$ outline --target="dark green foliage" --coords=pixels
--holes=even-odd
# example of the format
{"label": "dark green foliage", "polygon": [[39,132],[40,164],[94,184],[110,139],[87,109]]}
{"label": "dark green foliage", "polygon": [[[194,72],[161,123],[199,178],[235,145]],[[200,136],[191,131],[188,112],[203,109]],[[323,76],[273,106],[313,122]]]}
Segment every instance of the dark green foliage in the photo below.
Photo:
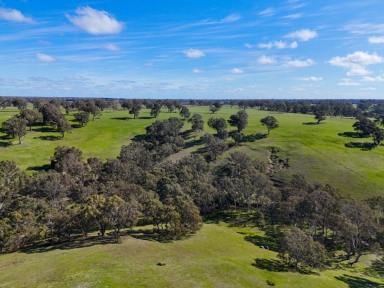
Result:
{"label": "dark green foliage", "polygon": [[189,120],[189,121],[192,125],[192,127],[191,127],[193,131],[202,131],[204,128],[204,122],[202,116],[199,114],[193,114],[193,115]]}
{"label": "dark green foliage", "polygon": [[279,126],[278,122],[276,118],[272,116],[268,116],[260,120],[261,124],[267,128],[268,134],[269,135],[271,130],[279,127]]}
{"label": "dark green foliage", "polygon": [[77,122],[83,127],[89,122],[89,113],[87,112],[81,112],[74,114],[74,117]]}
{"label": "dark green foliage", "polygon": [[233,115],[231,115],[229,121],[228,119],[228,123],[232,126],[236,127],[239,133],[240,133],[245,129],[248,124],[248,114],[243,110],[242,110],[237,113]]}
{"label": "dark green foliage", "polygon": [[219,137],[221,139],[225,139],[228,137],[228,133],[226,129],[227,127],[227,123],[225,119],[223,118],[210,118],[208,121],[208,126],[216,130],[217,132],[217,137]]}

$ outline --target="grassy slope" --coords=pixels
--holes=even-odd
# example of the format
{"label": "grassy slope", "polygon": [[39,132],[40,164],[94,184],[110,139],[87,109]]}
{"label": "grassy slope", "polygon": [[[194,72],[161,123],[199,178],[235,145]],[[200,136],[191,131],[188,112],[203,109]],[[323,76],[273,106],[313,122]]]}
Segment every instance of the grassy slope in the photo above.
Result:
{"label": "grassy slope", "polygon": [[[376,283],[381,283],[378,279],[370,278],[362,274],[363,269],[358,267],[353,270],[330,270],[311,275],[288,272],[273,272],[257,268],[252,265],[256,258],[275,259],[275,253],[258,247],[245,239],[247,235],[261,235],[259,231],[248,228],[231,228],[223,224],[205,224],[200,232],[188,239],[171,243],[161,243],[129,237],[124,237],[122,244],[110,244],[67,250],[54,250],[42,253],[17,253],[0,256],[0,287],[126,287],[268,287],[265,281],[270,280],[275,282],[277,287],[322,287],[326,288],[339,287],[348,287],[347,283],[338,280],[334,277],[345,275],[356,277],[353,281],[360,283],[364,281],[372,281]],[[167,266],[157,266],[157,262],[163,262]]]}
{"label": "grassy slope", "polygon": [[[333,184],[345,195],[361,198],[381,193],[384,187],[384,147],[369,151],[363,151],[357,148],[348,148],[343,145],[350,141],[361,141],[356,139],[341,137],[338,133],[352,130],[353,119],[328,118],[322,125],[303,125],[303,123],[313,121],[312,116],[308,115],[275,113],[258,111],[253,109],[248,109],[249,119],[249,126],[244,133],[264,132],[264,128],[259,123],[260,118],[272,113],[279,121],[281,127],[273,131],[268,139],[245,144],[239,149],[265,160],[267,156],[267,147],[272,145],[280,148],[282,157],[289,157],[291,166],[289,173],[301,173],[316,182]],[[113,112],[106,111],[97,121],[92,121],[84,128],[74,130],[66,135],[64,139],[55,141],[43,140],[37,137],[59,134],[52,132],[36,132],[28,133],[22,145],[14,145],[7,147],[0,147],[0,159],[15,160],[20,167],[26,169],[47,164],[56,146],[63,145],[72,145],[81,149],[86,157],[97,156],[104,159],[114,157],[119,153],[121,145],[129,143],[132,136],[143,133],[153,119],[120,120],[130,115],[125,111]],[[227,118],[238,109],[226,107],[214,116]],[[193,107],[191,111],[201,113],[206,120],[213,115],[208,113],[207,107]],[[15,110],[9,110],[0,113],[0,123],[16,112]],[[161,113],[160,119],[165,119],[178,114]],[[184,155],[195,148],[190,148],[179,156]],[[142,116],[147,117],[149,111],[145,111]],[[0,144],[5,142],[0,139]]]}

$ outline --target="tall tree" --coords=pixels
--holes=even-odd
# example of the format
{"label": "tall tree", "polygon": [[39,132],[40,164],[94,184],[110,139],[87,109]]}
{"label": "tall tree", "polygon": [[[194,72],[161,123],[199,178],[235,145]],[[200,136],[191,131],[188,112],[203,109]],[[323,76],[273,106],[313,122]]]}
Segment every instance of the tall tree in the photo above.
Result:
{"label": "tall tree", "polygon": [[182,106],[180,110],[180,114],[184,119],[188,119],[190,116],[190,111],[188,107],[186,106]]}
{"label": "tall tree", "polygon": [[204,121],[201,115],[196,113],[192,115],[192,116],[189,120],[189,121],[192,125],[192,127],[191,127],[193,131],[202,131],[204,128]]}
{"label": "tall tree", "polygon": [[264,118],[263,118],[260,120],[261,124],[267,128],[268,134],[269,135],[271,130],[279,127],[279,125],[277,119],[273,116],[268,116]]}
{"label": "tall tree", "polygon": [[248,115],[245,110],[241,110],[235,114],[230,116],[230,118],[228,121],[228,123],[232,126],[236,127],[239,133],[240,133],[245,129],[248,124]]}

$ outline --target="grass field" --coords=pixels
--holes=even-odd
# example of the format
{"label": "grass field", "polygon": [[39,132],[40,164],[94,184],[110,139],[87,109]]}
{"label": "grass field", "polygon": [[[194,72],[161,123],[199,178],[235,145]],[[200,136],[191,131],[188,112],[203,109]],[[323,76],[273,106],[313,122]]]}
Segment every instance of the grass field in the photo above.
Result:
{"label": "grass field", "polygon": [[[278,287],[322,287],[326,288],[339,287],[383,287],[384,281],[367,276],[363,267],[369,264],[372,259],[365,257],[359,265],[352,269],[345,268],[311,273],[310,275],[290,272],[276,272],[272,270],[279,270],[273,264],[277,254],[269,250],[263,249],[253,243],[254,239],[263,239],[263,234],[252,228],[235,228],[222,224],[205,224],[200,232],[188,239],[170,243],[162,243],[140,239],[129,236],[124,237],[122,244],[111,244],[97,245],[85,248],[59,249],[43,252],[21,252],[0,256],[0,287],[48,287],[52,288],[77,287],[101,287],[229,287],[268,287],[267,280],[272,281]],[[261,259],[263,264],[255,265],[256,258]],[[166,266],[157,266],[160,261]]]}
{"label": "grass field", "polygon": [[[309,115],[279,113],[259,111],[254,109],[248,109],[249,119],[249,125],[245,132],[247,135],[266,131],[258,121],[263,117],[272,113],[280,122],[280,128],[273,130],[269,138],[250,143],[245,143],[239,149],[259,159],[266,160],[269,146],[275,146],[281,149],[281,157],[289,157],[291,168],[281,175],[296,173],[304,174],[311,182],[328,183],[338,188],[343,195],[364,198],[379,194],[384,190],[384,147],[369,151],[364,151],[358,148],[346,148],[345,144],[352,141],[368,141],[360,139],[349,138],[337,135],[341,132],[352,131],[353,119],[337,118],[329,118],[320,125],[305,125],[303,123],[313,122],[313,117]],[[130,142],[133,135],[145,133],[145,127],[154,121],[145,110],[139,119],[127,119],[131,116],[125,111],[105,111],[99,119],[92,121],[84,128],[74,129],[62,139],[55,139],[59,134],[55,132],[41,131],[41,127],[35,127],[33,132],[28,133],[21,145],[6,146],[9,140],[0,140],[0,160],[13,160],[21,167],[29,171],[49,163],[56,146],[76,146],[83,151],[85,157],[96,156],[105,159],[117,156],[121,146]],[[214,116],[227,118],[238,110],[236,108],[225,107]],[[208,107],[191,107],[191,111],[202,114],[206,120],[213,115],[208,112]],[[18,111],[15,110],[0,111],[0,123]],[[179,115],[162,112],[159,118],[163,119]],[[180,157],[187,154],[195,147],[181,153]]]}
{"label": "grass field", "polygon": [[[276,253],[260,246],[266,239],[262,232],[252,227],[234,227],[224,223],[205,223],[197,234],[184,240],[168,243],[161,243],[143,238],[139,233],[123,237],[122,244],[102,244],[98,241],[67,247],[19,252],[0,256],[0,287],[75,287],[79,288],[102,287],[269,287],[268,280],[277,287],[348,287],[352,288],[369,287],[384,287],[384,280],[369,274],[367,269],[376,258],[366,255],[354,269],[342,265],[336,269],[330,269],[309,274],[282,271],[276,261]],[[233,149],[241,150],[258,159],[268,160],[268,147],[273,146],[280,148],[280,157],[289,157],[291,167],[279,176],[284,177],[293,173],[302,173],[312,182],[329,183],[338,188],[343,195],[363,198],[380,194],[384,187],[384,147],[369,151],[344,147],[347,142],[364,140],[338,136],[341,132],[352,131],[353,119],[329,118],[321,125],[302,124],[314,121],[310,115],[288,114],[258,111],[254,109],[248,109],[249,125],[244,134],[253,134],[266,131],[258,121],[263,117],[272,114],[280,121],[280,128],[274,130],[268,138],[245,144]],[[96,156],[105,159],[117,156],[121,146],[130,142],[132,137],[145,132],[145,127],[153,122],[147,111],[143,112],[140,119],[129,119],[126,111],[105,111],[99,119],[92,121],[84,128],[74,129],[62,139],[58,139],[59,134],[39,127],[28,133],[22,144],[7,145],[9,140],[0,135],[0,160],[14,160],[21,167],[30,173],[49,162],[55,147],[66,145],[81,148],[85,157]],[[225,107],[214,116],[228,118],[238,109]],[[211,115],[206,107],[191,107],[192,112],[201,113],[206,121]],[[0,113],[0,123],[13,115],[18,111],[8,109]],[[179,158],[195,150],[196,145],[178,153],[174,158]],[[164,119],[178,115],[163,112],[159,118]],[[159,267],[159,262],[167,264]]]}

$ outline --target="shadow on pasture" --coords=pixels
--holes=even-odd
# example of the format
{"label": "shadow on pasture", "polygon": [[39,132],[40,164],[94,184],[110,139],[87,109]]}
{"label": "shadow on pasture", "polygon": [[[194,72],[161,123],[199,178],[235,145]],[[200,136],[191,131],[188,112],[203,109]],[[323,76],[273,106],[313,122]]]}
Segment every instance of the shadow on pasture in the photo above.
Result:
{"label": "shadow on pasture", "polygon": [[110,119],[115,120],[120,120],[124,121],[132,119],[131,117],[113,117]]}
{"label": "shadow on pasture", "polygon": [[310,270],[302,267],[297,267],[289,266],[282,261],[277,259],[272,259],[256,258],[253,264],[251,265],[259,269],[266,270],[272,272],[296,272],[301,274],[310,275],[319,275],[319,273]]}
{"label": "shadow on pasture", "polygon": [[365,136],[358,132],[348,131],[344,132],[342,132],[338,133],[338,136],[352,138],[367,138],[367,136]]}
{"label": "shadow on pasture", "polygon": [[56,129],[55,129],[52,127],[40,127],[36,128],[33,128],[33,131],[38,132],[57,132]]}
{"label": "shadow on pasture", "polygon": [[22,249],[21,251],[25,253],[41,253],[56,250],[66,250],[80,248],[90,247],[95,245],[116,244],[116,238],[109,236],[102,237],[98,236],[92,236],[84,238],[85,237],[77,236],[79,237],[73,238],[69,241],[58,243],[45,243],[38,245],[36,245]]}
{"label": "shadow on pasture", "polygon": [[268,236],[250,235],[248,235],[244,237],[245,240],[263,249],[269,250],[273,251],[278,252],[279,246],[278,242],[275,238]]}
{"label": "shadow on pasture", "polygon": [[0,147],[8,147],[12,145],[13,144],[9,141],[0,141]]}
{"label": "shadow on pasture", "polygon": [[251,265],[259,269],[266,270],[272,272],[288,272],[289,270],[287,266],[281,261],[280,260],[268,259],[260,258],[256,258],[253,264]]}
{"label": "shadow on pasture", "polygon": [[62,139],[62,137],[54,135],[45,135],[47,136],[42,136],[34,137],[34,139],[38,139],[46,141],[57,141]]}
{"label": "shadow on pasture", "polygon": [[384,286],[384,284],[379,284],[381,283],[374,282],[365,278],[353,276],[345,274],[341,275],[343,276],[337,276],[334,278],[345,283],[351,288],[383,288]]}
{"label": "shadow on pasture", "polygon": [[190,141],[189,141],[185,143],[184,148],[191,148],[191,147],[203,144],[203,143],[202,139],[195,139]]}
{"label": "shadow on pasture", "polygon": [[180,240],[180,238],[174,238],[169,236],[169,234],[163,233],[161,233],[154,231],[146,229],[134,229],[136,230],[131,230],[126,232],[126,235],[128,235],[134,238],[142,240],[158,242],[163,243],[169,243],[174,241],[175,240]]}
{"label": "shadow on pasture", "polygon": [[138,119],[147,119],[145,120],[152,119],[157,119],[155,117],[149,116],[142,116],[137,118]]}
{"label": "shadow on pasture", "polygon": [[373,274],[374,276],[378,275],[377,276],[384,278],[384,256],[382,259],[374,260],[371,265],[371,266],[366,269],[368,273]]}
{"label": "shadow on pasture", "polygon": [[38,172],[45,171],[49,171],[51,169],[51,165],[49,164],[44,164],[46,165],[36,166],[32,166],[27,168],[28,171],[34,171]]}
{"label": "shadow on pasture", "polygon": [[376,147],[375,146],[374,143],[364,142],[347,142],[349,143],[345,143],[345,147],[350,148],[357,148],[362,150],[363,151],[369,151]]}
{"label": "shadow on pasture", "polygon": [[254,142],[258,140],[261,140],[267,138],[268,135],[265,133],[254,133],[256,134],[243,135],[241,141],[242,142]]}
{"label": "shadow on pasture", "polygon": [[220,222],[224,222],[228,224],[233,227],[235,227],[256,226],[257,221],[259,217],[258,216],[256,212],[245,211],[237,210],[238,211],[233,210],[231,211],[218,211],[204,217],[204,222],[207,223],[212,223],[217,224]]}
{"label": "shadow on pasture", "polygon": [[303,122],[302,125],[309,125],[307,126],[316,125],[321,125],[321,123],[313,122]]}

